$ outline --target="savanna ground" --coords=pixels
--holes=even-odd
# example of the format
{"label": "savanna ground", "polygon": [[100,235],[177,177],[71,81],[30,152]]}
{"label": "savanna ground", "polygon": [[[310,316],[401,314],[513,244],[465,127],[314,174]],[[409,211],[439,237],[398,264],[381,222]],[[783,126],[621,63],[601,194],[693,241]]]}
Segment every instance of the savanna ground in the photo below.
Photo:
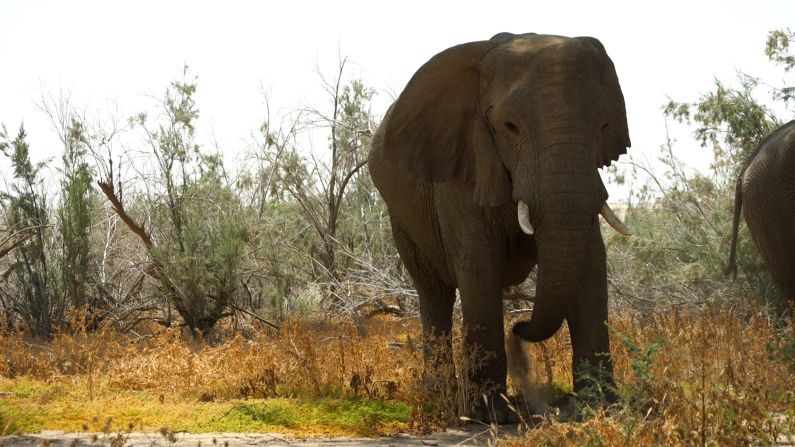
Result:
{"label": "savanna ground", "polygon": [[[419,330],[416,319],[378,318],[368,322],[365,337],[350,324],[335,320],[293,321],[279,329],[251,327],[244,332],[227,331],[223,340],[207,342],[184,336],[186,331],[152,326],[136,335],[115,333],[111,330],[88,333],[80,331],[56,336],[51,342],[32,341],[21,335],[2,335],[0,346],[5,360],[0,369],[0,423],[5,434],[51,430],[109,433],[128,432],[278,432],[290,436],[381,436],[404,432],[421,435],[456,424],[463,392],[428,395],[421,392],[421,352],[415,340]],[[622,402],[608,411],[584,409],[584,422],[563,423],[522,412],[524,435],[498,442],[503,445],[769,445],[785,439],[795,443],[795,343],[791,328],[779,329],[759,312],[710,308],[695,315],[684,310],[646,317],[617,314],[610,323],[617,381]],[[570,390],[571,368],[567,331],[563,330],[546,343],[527,345],[534,367],[534,381],[548,400]]]}

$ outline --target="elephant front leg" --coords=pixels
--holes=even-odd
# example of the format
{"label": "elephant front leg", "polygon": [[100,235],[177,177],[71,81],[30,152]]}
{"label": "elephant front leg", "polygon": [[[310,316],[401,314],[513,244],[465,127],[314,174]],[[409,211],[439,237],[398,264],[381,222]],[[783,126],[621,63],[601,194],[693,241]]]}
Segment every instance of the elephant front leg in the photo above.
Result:
{"label": "elephant front leg", "polygon": [[618,399],[613,374],[613,368],[610,353],[608,326],[608,301],[606,271],[606,252],[599,225],[598,219],[592,231],[587,262],[580,282],[581,286],[575,299],[569,303],[567,318],[573,349],[573,366],[574,390],[577,395],[589,404],[608,405]]}
{"label": "elephant front leg", "polygon": [[[495,257],[480,255],[486,258],[482,263],[474,262],[463,268],[459,269],[458,278],[463,316],[464,343],[461,370],[469,379],[468,389],[464,390],[474,406],[473,417],[477,420],[489,422],[506,423],[518,421],[518,416],[510,410],[501,395],[506,393],[506,380],[507,366],[504,342],[503,311],[501,279],[502,275]],[[482,399],[486,396],[487,403]]]}

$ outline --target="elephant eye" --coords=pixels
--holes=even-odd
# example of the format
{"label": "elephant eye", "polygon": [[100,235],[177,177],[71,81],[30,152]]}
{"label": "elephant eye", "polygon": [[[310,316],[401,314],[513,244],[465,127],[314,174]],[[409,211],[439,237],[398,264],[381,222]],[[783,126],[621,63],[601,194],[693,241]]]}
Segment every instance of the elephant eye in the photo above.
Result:
{"label": "elephant eye", "polygon": [[515,135],[519,133],[518,127],[513,123],[509,121],[505,121],[504,124],[505,128],[512,134]]}

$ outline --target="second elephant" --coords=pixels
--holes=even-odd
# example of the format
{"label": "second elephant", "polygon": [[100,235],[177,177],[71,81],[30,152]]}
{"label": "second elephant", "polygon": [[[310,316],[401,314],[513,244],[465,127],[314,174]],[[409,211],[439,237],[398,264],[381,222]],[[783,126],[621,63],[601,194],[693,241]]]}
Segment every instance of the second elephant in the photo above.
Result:
{"label": "second elephant", "polygon": [[791,121],[773,132],[761,143],[752,155],[737,181],[736,189],[729,265],[727,271],[736,275],[736,248],[741,210],[743,210],[747,226],[754,242],[782,297],[795,306],[795,121]]}

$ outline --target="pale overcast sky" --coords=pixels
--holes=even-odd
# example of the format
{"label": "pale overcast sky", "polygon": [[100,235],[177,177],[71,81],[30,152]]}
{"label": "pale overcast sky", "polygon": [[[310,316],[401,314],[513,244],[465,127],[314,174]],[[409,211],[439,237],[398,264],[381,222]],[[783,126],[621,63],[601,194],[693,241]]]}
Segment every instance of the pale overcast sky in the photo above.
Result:
{"label": "pale overcast sky", "polygon": [[[738,68],[778,85],[784,75],[763,55],[767,31],[795,26],[795,0],[766,1],[532,1],[342,1],[100,1],[0,0],[0,121],[14,134],[24,120],[34,158],[59,157],[62,147],[36,103],[42,92],[71,91],[73,104],[89,110],[104,108],[107,100],[116,100],[124,117],[146,109],[153,104],[146,94],[161,96],[167,84],[181,75],[182,64],[188,64],[198,79],[197,101],[201,111],[199,132],[208,137],[211,133],[232,159],[245,149],[248,136],[261,124],[265,111],[261,85],[269,92],[271,108],[287,111],[307,103],[319,108],[324,105],[315,66],[332,78],[340,54],[349,58],[349,76],[359,77],[379,92],[372,111],[381,116],[391,100],[390,92],[399,93],[416,69],[435,53],[458,43],[487,39],[500,31],[593,36],[601,40],[615,63],[627,105],[633,154],[654,159],[665,138],[665,124],[660,107],[670,98],[689,101],[713,87],[713,78],[732,81]],[[692,165],[704,168],[712,156],[672,125],[678,151]]]}

